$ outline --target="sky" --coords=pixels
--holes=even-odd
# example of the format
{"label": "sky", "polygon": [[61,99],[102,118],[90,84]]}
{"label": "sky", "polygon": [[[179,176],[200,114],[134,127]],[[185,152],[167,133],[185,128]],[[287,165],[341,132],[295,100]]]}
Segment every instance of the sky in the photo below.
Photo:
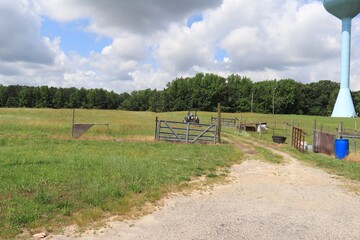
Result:
{"label": "sky", "polygon": [[[303,83],[316,82],[320,80],[340,81],[341,31],[341,21],[327,12],[319,0],[144,0],[18,0],[14,1],[0,0],[0,84],[5,85],[51,86],[55,87],[100,88],[119,93],[150,88],[160,90],[166,87],[167,83],[179,77],[190,77],[199,72],[217,74],[225,77],[234,74],[248,77],[255,81],[290,78]],[[350,88],[354,91],[360,90],[360,16],[356,16],[352,23],[352,40]]]}

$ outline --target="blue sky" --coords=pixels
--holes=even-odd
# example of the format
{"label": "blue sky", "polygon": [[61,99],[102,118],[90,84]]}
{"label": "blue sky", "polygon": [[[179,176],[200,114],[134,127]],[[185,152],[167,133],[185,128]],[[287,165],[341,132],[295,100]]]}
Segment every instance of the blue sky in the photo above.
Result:
{"label": "blue sky", "polygon": [[[89,19],[80,19],[72,21],[62,22],[57,21],[49,18],[45,16],[42,16],[41,31],[41,35],[47,37],[54,38],[59,37],[61,41],[60,45],[62,50],[67,53],[74,52],[78,53],[84,57],[86,57],[92,52],[101,52],[102,49],[112,43],[112,39],[103,35],[93,33],[88,30],[90,23]],[[201,14],[195,14],[187,19],[187,26],[190,27],[196,22],[200,22],[204,19]],[[221,57],[218,59],[223,59],[224,51],[219,51],[216,55],[216,57]]]}
{"label": "blue sky", "polygon": [[194,15],[189,18],[188,18],[187,22],[187,26],[190,27],[191,27],[193,23],[199,22],[203,21],[203,18],[201,14],[197,14],[195,15]]}
{"label": "blue sky", "polygon": [[41,31],[41,35],[46,37],[53,38],[60,37],[61,41],[60,45],[62,50],[66,53],[72,52],[76,52],[85,57],[87,57],[90,52],[100,52],[104,47],[110,45],[113,40],[105,36],[93,33],[87,30],[88,26],[90,25],[89,20],[85,19],[80,19],[72,21],[66,22],[61,22],[53,20],[45,16],[42,16]]}

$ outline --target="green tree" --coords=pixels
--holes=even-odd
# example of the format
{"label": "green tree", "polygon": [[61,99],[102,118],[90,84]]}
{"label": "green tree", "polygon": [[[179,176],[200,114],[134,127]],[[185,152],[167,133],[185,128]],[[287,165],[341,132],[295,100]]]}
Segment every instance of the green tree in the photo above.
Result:
{"label": "green tree", "polygon": [[248,78],[246,77],[242,77],[238,75],[230,75],[227,79],[227,83],[225,92],[226,98],[225,106],[227,106],[229,112],[250,112],[251,110],[251,103],[252,95],[254,92],[253,85],[252,81]]}
{"label": "green tree", "polygon": [[52,98],[52,103],[54,104],[52,104],[54,108],[62,108],[63,106],[62,94],[60,89],[57,89],[55,93],[53,100]]}
{"label": "green tree", "polygon": [[49,105],[49,90],[48,86],[42,86],[37,89],[39,89],[38,94],[40,95],[38,95],[36,107],[41,108],[47,108]]}
{"label": "green tree", "polygon": [[6,103],[6,107],[12,108],[15,107],[19,107],[19,103],[17,98],[12,96],[9,96]]}
{"label": "green tree", "polygon": [[321,80],[321,81],[308,84],[307,92],[303,93],[303,97],[308,100],[306,106],[307,110],[309,110],[303,114],[324,116],[328,116],[332,114],[332,109],[336,100],[336,97],[339,90],[339,84],[328,80]]}
{"label": "green tree", "polygon": [[119,106],[118,108],[122,110],[130,110],[126,108],[126,104],[129,98],[130,100],[131,96],[129,93],[125,92],[126,93],[121,93],[119,96]]}
{"label": "green tree", "polygon": [[95,108],[100,109],[106,109],[107,107],[107,98],[105,90],[101,89],[95,89]]}
{"label": "green tree", "polygon": [[31,91],[29,87],[23,86],[20,91],[19,94],[19,107],[31,107]]}
{"label": "green tree", "polygon": [[110,92],[106,92],[107,109],[117,109],[119,106],[119,95],[115,93],[112,91]]}
{"label": "green tree", "polygon": [[276,80],[265,80],[267,81],[258,82],[254,83],[254,111],[260,113],[272,113],[273,105],[273,98],[275,91],[274,93],[276,86]]}
{"label": "green tree", "polygon": [[7,99],[7,87],[4,86],[0,84],[0,107],[5,107]]}
{"label": "green tree", "polygon": [[5,107],[19,107],[19,94],[21,90],[22,87],[18,85],[11,85],[7,87],[5,93],[3,93],[7,96],[5,105],[7,106]]}
{"label": "green tree", "polygon": [[[169,104],[169,110],[172,111],[176,111],[187,110],[193,107],[197,107],[198,106],[194,103],[197,103],[198,99],[195,100],[197,101],[191,100],[191,92],[194,91],[194,86],[190,86],[189,82],[191,78],[178,78],[173,81],[167,84],[167,90],[166,90],[168,98]],[[194,77],[197,78],[199,74],[198,74]]]}
{"label": "green tree", "polygon": [[294,80],[290,79],[285,79],[277,81],[276,86],[275,94],[274,98],[275,102],[275,111],[276,113],[287,114],[295,114],[297,111],[297,104],[299,88],[297,83]]}

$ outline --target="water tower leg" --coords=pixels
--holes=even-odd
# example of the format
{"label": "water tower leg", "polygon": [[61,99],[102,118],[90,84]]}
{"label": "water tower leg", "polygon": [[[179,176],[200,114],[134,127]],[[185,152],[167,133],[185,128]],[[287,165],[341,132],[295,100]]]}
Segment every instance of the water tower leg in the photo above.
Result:
{"label": "water tower leg", "polygon": [[351,35],[351,18],[342,18],[342,41],[341,64],[341,76],[340,89],[334,108],[332,113],[332,117],[355,117],[355,110],[351,96],[349,85],[350,75],[350,57]]}

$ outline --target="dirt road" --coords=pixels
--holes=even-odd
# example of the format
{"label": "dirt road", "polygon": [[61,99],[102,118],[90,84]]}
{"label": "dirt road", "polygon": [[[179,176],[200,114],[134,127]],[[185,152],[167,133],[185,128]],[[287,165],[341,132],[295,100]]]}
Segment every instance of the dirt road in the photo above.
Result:
{"label": "dirt road", "polygon": [[[360,239],[360,196],[348,191],[346,187],[352,182],[342,180],[319,169],[306,166],[286,155],[287,163],[283,165],[277,165],[255,160],[249,160],[232,167],[231,177],[232,181],[228,184],[216,186],[212,189],[204,192],[196,191],[187,196],[178,196],[167,199],[164,207],[157,211],[138,220],[123,222],[111,222],[109,227],[95,233],[92,230],[75,239],[147,239],[151,240],[170,239],[192,239],[196,240],[223,239]],[[69,232],[67,234],[52,236],[53,240],[73,239],[74,235]]]}

